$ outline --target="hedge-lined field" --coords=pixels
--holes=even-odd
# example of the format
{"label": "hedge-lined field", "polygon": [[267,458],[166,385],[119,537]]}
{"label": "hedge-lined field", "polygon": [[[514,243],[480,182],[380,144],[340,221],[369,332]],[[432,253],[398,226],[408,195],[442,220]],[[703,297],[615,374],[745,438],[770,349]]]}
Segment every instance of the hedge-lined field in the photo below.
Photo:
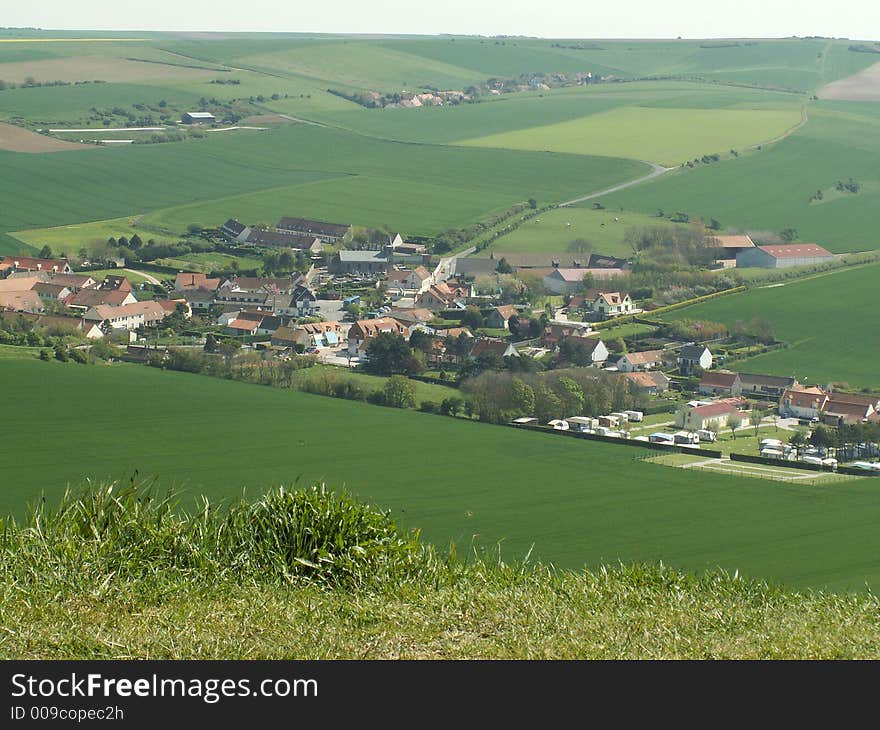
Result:
{"label": "hedge-lined field", "polygon": [[857,268],[840,270],[810,279],[761,287],[676,310],[663,317],[671,319],[699,319],[722,322],[730,326],[738,320],[748,321],[758,316],[773,322],[776,339],[786,341],[791,346],[733,364],[736,370],[781,375],[796,375],[799,379],[824,385],[831,381],[846,382],[853,386],[880,389],[880,309],[877,305],[877,287],[880,280],[880,265],[874,264]]}
{"label": "hedge-lined field", "polygon": [[636,459],[651,452],[406,411],[138,366],[87,366],[32,360],[0,361],[0,378],[16,385],[6,393],[4,411],[15,414],[13,428],[5,418],[0,447],[4,489],[0,497],[0,511],[21,510],[43,490],[54,501],[66,483],[95,478],[156,475],[163,484],[216,496],[235,495],[246,485],[252,493],[282,483],[325,481],[389,508],[407,527],[421,527],[427,540],[443,546],[453,540],[466,553],[473,543],[486,548],[503,539],[502,552],[509,559],[523,558],[534,545],[533,557],[571,568],[627,561],[658,561],[691,571],[720,567],[795,585],[859,590],[880,585],[880,537],[876,529],[880,508],[876,487],[867,479],[821,489],[663,468]]}

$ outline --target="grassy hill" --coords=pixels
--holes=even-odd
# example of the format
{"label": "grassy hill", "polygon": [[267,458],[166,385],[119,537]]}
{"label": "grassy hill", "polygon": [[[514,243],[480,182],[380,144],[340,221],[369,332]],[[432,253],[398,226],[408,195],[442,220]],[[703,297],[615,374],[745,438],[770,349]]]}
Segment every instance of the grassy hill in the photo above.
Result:
{"label": "grassy hill", "polygon": [[274,490],[258,498],[219,504],[213,498],[185,507],[140,484],[113,484],[79,489],[56,505],[42,505],[22,523],[4,525],[0,538],[0,626],[15,627],[0,633],[0,659],[35,659],[377,659],[519,658],[523,659],[742,658],[876,658],[880,653],[877,596],[795,592],[715,571],[697,577],[660,565],[631,565],[572,572],[535,564],[501,562],[495,556],[467,562],[419,543],[416,536],[402,534],[388,514],[322,489]]}
{"label": "grassy hill", "polygon": [[681,309],[669,314],[669,319],[703,319],[723,322],[728,325],[758,317],[769,319],[774,325],[776,338],[787,342],[791,347],[758,356],[732,366],[739,370],[781,375],[795,375],[803,380],[824,385],[830,381],[847,382],[852,386],[880,389],[880,371],[877,366],[880,349],[880,310],[876,305],[876,289],[880,266],[869,265],[848,270],[843,270],[813,278],[751,289],[746,292]]}
{"label": "grassy hill", "polygon": [[16,428],[5,432],[0,445],[6,488],[0,496],[0,511],[21,513],[41,492],[54,502],[68,483],[139,475],[157,477],[163,486],[218,498],[281,484],[324,482],[391,509],[402,526],[421,528],[424,538],[439,547],[454,542],[463,553],[501,543],[505,559],[533,558],[571,569],[634,561],[663,562],[679,569],[701,571],[718,568],[797,586],[854,590],[880,585],[876,524],[880,514],[877,485],[867,478],[825,487],[770,483],[761,480],[703,474],[640,461],[651,453],[634,447],[598,444],[502,427],[137,366],[87,366],[12,359],[0,361],[0,377],[16,386],[7,393],[5,407],[17,414]]}

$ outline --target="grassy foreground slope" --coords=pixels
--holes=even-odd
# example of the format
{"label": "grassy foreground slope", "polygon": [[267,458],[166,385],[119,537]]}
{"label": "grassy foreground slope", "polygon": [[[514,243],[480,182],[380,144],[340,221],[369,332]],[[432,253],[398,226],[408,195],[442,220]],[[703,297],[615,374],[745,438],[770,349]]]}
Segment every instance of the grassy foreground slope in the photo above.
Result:
{"label": "grassy foreground slope", "polygon": [[238,495],[245,486],[258,492],[272,485],[324,481],[391,509],[404,526],[422,528],[425,539],[435,544],[490,547],[501,540],[504,557],[516,560],[532,550],[533,557],[571,569],[625,561],[658,561],[687,570],[723,569],[798,585],[858,590],[880,584],[878,484],[866,478],[827,488],[782,485],[759,480],[701,474],[637,461],[649,453],[638,448],[599,444],[423,414],[137,366],[81,366],[25,360],[0,362],[0,378],[16,386],[7,393],[3,408],[16,415],[14,429],[4,423],[0,448],[5,488],[0,496],[0,512],[19,512],[42,491],[54,501],[68,482],[139,474],[157,476],[163,485],[218,497]]}
{"label": "grassy foreground slope", "polygon": [[855,387],[880,388],[880,309],[877,305],[877,287],[880,280],[880,265],[869,265],[804,280],[754,289],[746,292],[692,306],[670,313],[669,319],[704,319],[732,325],[737,321],[747,321],[756,317],[766,318],[774,324],[776,338],[787,342],[791,346],[733,364],[734,369],[780,375],[795,375],[805,381],[824,385],[830,382],[846,382]]}
{"label": "grassy foreground slope", "polygon": [[158,493],[119,483],[94,486],[65,497],[58,506],[42,505],[24,522],[5,525],[0,541],[0,659],[67,658],[233,659],[514,658],[543,659],[607,658],[872,658],[880,655],[877,596],[797,593],[715,571],[697,577],[659,565],[638,564],[580,572],[561,571],[538,564],[508,563],[489,557],[471,562],[421,544],[416,535],[402,535],[388,514],[322,489],[273,490],[258,499],[221,505],[210,499],[183,513]]}

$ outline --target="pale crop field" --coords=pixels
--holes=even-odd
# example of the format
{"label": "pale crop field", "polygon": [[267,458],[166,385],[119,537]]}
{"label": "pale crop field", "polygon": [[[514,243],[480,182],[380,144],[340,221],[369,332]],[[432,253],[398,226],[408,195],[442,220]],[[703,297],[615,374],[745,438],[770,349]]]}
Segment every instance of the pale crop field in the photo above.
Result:
{"label": "pale crop field", "polygon": [[649,161],[669,166],[675,166],[707,154],[719,154],[779,137],[801,121],[800,112],[793,107],[789,110],[709,109],[684,109],[646,108],[634,106],[613,109],[574,120],[460,141],[462,145],[614,156]]}

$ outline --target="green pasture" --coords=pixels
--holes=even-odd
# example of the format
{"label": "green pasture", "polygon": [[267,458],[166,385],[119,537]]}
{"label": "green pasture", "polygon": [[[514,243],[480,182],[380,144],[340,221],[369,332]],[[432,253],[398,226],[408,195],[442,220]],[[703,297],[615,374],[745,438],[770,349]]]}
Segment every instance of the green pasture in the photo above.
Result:
{"label": "green pasture", "polygon": [[181,257],[157,259],[155,264],[186,270],[208,273],[214,271],[229,270],[235,262],[240,270],[262,269],[262,260],[257,256],[239,256],[215,252],[206,253],[192,253]]}
{"label": "green pasture", "polygon": [[[876,210],[880,202],[880,120],[873,105],[823,101],[811,103],[808,109],[809,120],[806,125],[782,141],[730,160],[671,173],[650,184],[638,186],[604,197],[602,201],[608,208],[619,207],[651,213],[658,209],[682,211],[693,217],[716,218],[724,226],[777,232],[790,227],[797,229],[801,241],[818,243],[835,252],[861,251],[879,248]],[[851,178],[863,186],[859,193],[836,197],[821,204],[811,204],[811,198],[817,190],[825,190]]]}
{"label": "green pasture", "polygon": [[[652,453],[633,447],[585,442],[555,434],[539,434],[472,422],[137,366],[77,365],[31,360],[2,360],[0,377],[17,385],[8,392],[3,406],[16,417],[0,421],[0,459],[4,474],[0,510],[22,513],[25,504],[43,493],[54,502],[66,484],[92,478],[156,475],[164,486],[233,497],[245,487],[253,494],[273,485],[322,481],[392,509],[395,517],[440,545],[453,541],[466,553],[473,544],[490,548],[499,541],[507,559],[522,558],[533,548],[531,557],[571,568],[627,561],[659,562],[689,570],[721,567],[798,586],[820,586],[846,591],[880,586],[878,486],[869,478],[821,488],[661,468],[637,460]],[[57,401],[44,397],[48,387],[63,395],[65,413],[89,412],[89,429],[71,428],[68,419],[58,416]]]}
{"label": "green pasture", "polygon": [[673,166],[707,154],[725,154],[730,150],[769,140],[781,135],[800,122],[800,113],[794,109],[783,111],[733,109],[669,109],[632,106],[618,108],[579,119],[462,141],[462,145],[515,149],[540,150],[578,154],[596,154],[647,160]]}
{"label": "green pasture", "polygon": [[[586,241],[586,252],[622,257],[632,256],[633,250],[625,241],[626,232],[631,228],[661,225],[678,225],[652,215],[614,209],[593,210],[586,201],[582,207],[567,207],[550,210],[529,220],[512,232],[497,239],[487,250],[493,252],[496,258],[504,253],[552,253],[567,252],[575,240]],[[485,256],[486,252],[481,252],[479,256]]]}
{"label": "green pasture", "polygon": [[773,322],[776,338],[788,343],[790,347],[733,363],[731,368],[748,372],[798,376],[801,381],[824,385],[830,382],[846,382],[855,387],[880,388],[880,309],[877,305],[877,289],[880,284],[880,265],[874,264],[857,268],[839,270],[824,276],[748,290],[742,293],[716,299],[669,313],[669,319],[702,319],[722,322],[728,325],[758,317],[765,318]]}

